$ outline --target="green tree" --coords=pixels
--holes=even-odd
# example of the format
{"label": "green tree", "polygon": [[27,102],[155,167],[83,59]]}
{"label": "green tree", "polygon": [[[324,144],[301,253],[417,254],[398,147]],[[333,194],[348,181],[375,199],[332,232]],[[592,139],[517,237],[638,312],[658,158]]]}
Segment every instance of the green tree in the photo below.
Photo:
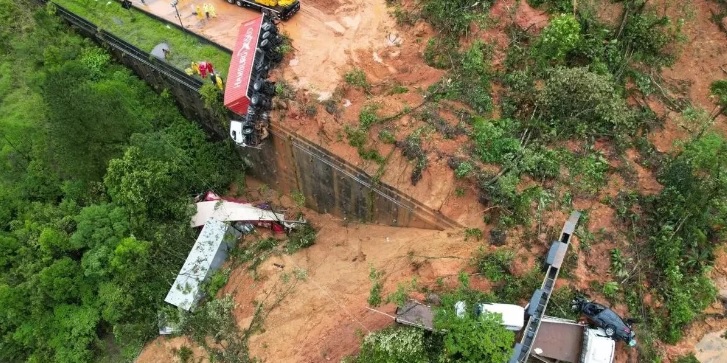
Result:
{"label": "green tree", "polygon": [[459,37],[467,33],[472,22],[483,17],[483,15],[489,8],[492,2],[491,0],[482,1],[476,0],[451,0],[447,1],[435,0],[423,0],[420,2],[422,6],[421,11],[422,16],[430,22],[435,29],[455,37]]}
{"label": "green tree", "polygon": [[618,94],[610,77],[591,72],[586,68],[566,68],[560,67],[551,70],[545,83],[545,87],[539,92],[537,104],[539,117],[544,123],[545,132],[560,138],[571,136],[614,137],[632,134],[638,126],[633,113],[627,106],[623,98]]}
{"label": "green tree", "polygon": [[446,331],[444,338],[444,355],[459,362],[506,362],[509,358],[515,337],[513,333],[505,329],[501,324],[501,315],[484,313],[478,317],[473,316],[471,312],[466,313],[464,317],[458,317],[455,313],[453,308],[442,308],[437,311],[435,318],[435,327]]}
{"label": "green tree", "polygon": [[718,110],[714,113],[712,118],[715,119],[720,115],[724,113],[727,108],[727,80],[718,80],[711,83],[710,87],[710,91],[712,95],[715,99],[718,106]]}
{"label": "green tree", "polygon": [[574,15],[567,14],[563,14],[554,17],[541,33],[532,49],[534,56],[542,62],[551,61],[562,62],[569,51],[577,47],[581,37],[580,33],[581,29],[580,24]]}
{"label": "green tree", "polygon": [[42,86],[42,92],[48,115],[46,126],[48,145],[47,151],[48,157],[58,167],[58,171],[63,177],[87,181],[100,179],[104,174],[108,160],[120,154],[130,134],[142,129],[145,124],[133,110],[139,108],[139,103],[134,101],[130,88],[125,85],[123,79],[107,79],[89,82],[95,75],[93,70],[80,62],[67,62],[53,70],[49,71]]}
{"label": "green tree", "polygon": [[91,362],[93,359],[93,351],[91,350],[93,343],[97,341],[96,329],[100,319],[98,312],[92,306],[60,305],[54,309],[54,318],[52,330],[46,333],[49,335],[49,345],[55,352],[54,357],[56,362]]}
{"label": "green tree", "polygon": [[705,275],[714,258],[715,243],[724,237],[724,230],[727,225],[727,175],[724,171],[727,166],[727,141],[720,135],[708,133],[686,144],[682,152],[675,156],[660,173],[659,180],[665,187],[660,194],[646,201],[644,208],[648,213],[645,220],[649,246],[652,252],[654,281],[658,285],[665,312],[668,317],[663,319],[664,338],[665,342],[676,343],[681,337],[682,329],[715,300],[716,288]]}
{"label": "green tree", "polygon": [[370,333],[364,338],[360,352],[356,358],[350,363],[425,363],[429,362],[426,349],[424,334],[422,330],[416,328],[406,327],[394,327]]}

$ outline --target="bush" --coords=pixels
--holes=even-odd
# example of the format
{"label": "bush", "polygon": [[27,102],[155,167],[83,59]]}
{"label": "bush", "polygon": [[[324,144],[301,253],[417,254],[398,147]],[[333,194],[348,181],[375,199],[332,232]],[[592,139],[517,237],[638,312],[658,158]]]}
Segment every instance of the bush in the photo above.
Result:
{"label": "bush", "polygon": [[346,134],[349,141],[349,145],[355,147],[360,148],[364,146],[368,138],[367,132],[358,127],[354,128],[346,126],[344,130]]}
{"label": "bush", "polygon": [[219,290],[226,285],[231,271],[230,269],[225,269],[223,270],[219,270],[213,273],[212,275],[206,283],[204,290],[209,298],[214,298]]}
{"label": "bush", "polygon": [[421,16],[432,24],[435,29],[444,33],[449,36],[456,38],[466,34],[468,32],[470,25],[473,21],[483,19],[493,0],[450,0],[446,1],[438,0],[421,0]]}
{"label": "bush", "polygon": [[377,271],[374,267],[370,267],[369,279],[372,283],[372,285],[369,296],[368,301],[369,306],[376,307],[380,306],[383,300],[382,292],[383,286],[381,279],[383,276],[383,271]]}
{"label": "bush", "polygon": [[384,129],[379,132],[379,138],[383,143],[388,144],[394,144],[396,143],[396,139],[392,132]]}
{"label": "bush", "polygon": [[473,259],[473,262],[476,267],[477,271],[484,275],[488,279],[494,282],[502,281],[509,275],[511,275],[510,269],[515,256],[513,251],[505,249],[498,249],[493,252],[487,252],[480,246]]}
{"label": "bush", "polygon": [[504,119],[492,121],[481,118],[475,118],[472,137],[475,143],[475,151],[482,161],[488,163],[502,163],[507,159],[513,159],[520,150],[520,140],[511,136],[518,127],[518,122],[508,119]]}
{"label": "bush", "polygon": [[586,68],[564,68],[560,67],[550,70],[544,89],[539,92],[538,99],[539,116],[545,123],[541,132],[546,135],[551,134],[560,139],[571,136],[604,137],[614,138],[623,135],[632,135],[636,130],[638,125],[633,113],[627,106],[623,98],[618,94],[610,77],[591,72]]}
{"label": "bush", "polygon": [[426,64],[432,67],[442,69],[447,69],[453,66],[453,59],[458,59],[458,45],[456,41],[450,38],[440,37],[435,36],[429,39],[423,55]]}
{"label": "bush", "polygon": [[561,14],[560,16],[554,17],[541,33],[532,49],[534,53],[534,57],[543,61],[555,61],[562,62],[565,58],[566,54],[577,46],[581,38],[580,32],[581,32],[580,24],[573,15]]}
{"label": "bush", "polygon": [[379,121],[377,113],[379,106],[378,104],[369,104],[364,106],[360,112],[359,117],[360,128],[364,130],[368,130],[371,126]]}
{"label": "bush", "polygon": [[317,236],[317,232],[309,223],[305,223],[300,225],[289,234],[286,249],[289,254],[291,254],[301,249],[309,247],[313,245]]}
{"label": "bush", "polygon": [[345,82],[352,86],[360,88],[365,91],[369,93],[371,86],[368,82],[365,72],[359,68],[355,68],[344,75]]}
{"label": "bush", "polygon": [[383,330],[370,333],[364,338],[359,355],[352,360],[345,361],[352,363],[429,363],[426,350],[424,332],[420,329],[409,327],[401,327],[395,326]]}
{"label": "bush", "polygon": [[461,61],[458,63],[453,71],[454,77],[452,88],[448,95],[448,98],[459,99],[463,101],[479,113],[491,112],[493,105],[490,93],[491,87],[491,79],[494,73],[490,66],[492,55],[492,51],[491,46],[477,40],[461,55]]}
{"label": "bush", "polygon": [[477,228],[466,228],[464,232],[465,238],[465,240],[468,240],[469,238],[473,238],[477,241],[481,240],[483,236],[482,230],[481,230]]}
{"label": "bush", "polygon": [[474,166],[469,162],[465,161],[465,162],[460,163],[455,170],[455,176],[460,179],[464,178],[471,174],[474,169]]}
{"label": "bush", "polygon": [[435,312],[435,327],[446,331],[443,338],[444,342],[443,361],[452,361],[477,363],[484,362],[506,362],[510,355],[515,339],[514,333],[505,329],[501,324],[501,315],[484,313],[478,317],[474,316],[471,308],[462,318],[456,315],[453,306],[445,305]]}
{"label": "bush", "polygon": [[657,16],[656,14],[648,12],[634,13],[628,17],[621,36],[622,49],[634,49],[634,60],[643,62],[653,67],[670,66],[676,59],[674,49],[668,47],[677,42],[681,29],[681,23],[678,23],[676,27],[670,28],[670,19],[666,16]]}
{"label": "bush", "polygon": [[550,13],[569,13],[573,12],[573,4],[572,0],[527,0],[531,5],[537,7],[545,6]]}

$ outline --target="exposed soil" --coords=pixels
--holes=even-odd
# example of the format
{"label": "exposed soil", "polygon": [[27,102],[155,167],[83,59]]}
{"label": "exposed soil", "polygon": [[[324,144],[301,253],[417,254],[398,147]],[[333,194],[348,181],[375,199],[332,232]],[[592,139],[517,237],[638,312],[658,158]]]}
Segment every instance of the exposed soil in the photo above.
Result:
{"label": "exposed soil", "polygon": [[208,362],[207,355],[203,348],[198,346],[187,337],[170,337],[160,336],[147,344],[135,361],[140,363],[145,362],[153,363],[160,362],[172,362],[176,363],[181,362],[176,352],[183,347],[189,347],[193,352],[191,361],[200,363],[204,362]]}
{"label": "exposed soil", "polygon": [[[232,294],[237,304],[234,314],[240,327],[247,327],[252,319],[254,301],[262,301],[269,293],[280,289],[286,273],[293,280],[296,271],[305,271],[305,280],[298,281],[294,291],[265,319],[264,330],[250,338],[250,348],[252,355],[263,358],[268,362],[308,362],[339,361],[342,357],[355,353],[359,346],[361,335],[393,323],[393,319],[385,314],[394,314],[394,305],[381,306],[378,312],[366,308],[370,287],[369,272],[372,267],[383,272],[384,296],[394,291],[398,283],[406,283],[415,277],[421,286],[433,286],[437,278],[454,281],[456,275],[467,263],[471,252],[477,248],[479,241],[465,241],[462,231],[436,231],[364,225],[349,225],[328,215],[317,215],[309,211],[305,214],[319,231],[315,245],[296,254],[275,256],[264,262],[253,277],[252,272],[243,267],[234,270],[227,285],[219,294]],[[171,343],[161,337],[147,346],[137,362],[157,362],[160,357],[170,357]],[[282,269],[273,264],[284,265]]]}
{"label": "exposed soil", "polygon": [[[720,5],[710,0],[697,0],[675,3],[663,0],[656,2],[660,14],[666,14],[675,19],[685,19],[685,24],[683,28],[684,42],[674,46],[679,48],[679,57],[673,66],[664,70],[662,74],[667,84],[677,88],[685,88],[685,93],[673,95],[677,97],[686,97],[694,106],[702,108],[708,112],[715,110],[715,104],[710,96],[709,86],[714,81],[727,77],[727,58],[723,57],[727,49],[727,34],[711,18],[713,13],[720,13]],[[658,104],[654,111],[667,118],[663,130],[652,132],[650,139],[659,151],[668,151],[673,149],[675,141],[683,139],[689,135],[686,129],[695,129],[694,125],[685,125],[678,113],[669,110]],[[724,132],[727,128],[727,117],[719,116],[715,123],[715,128]]]}
{"label": "exposed soil", "polygon": [[[401,140],[427,124],[420,117],[408,115],[372,127],[366,147],[376,150],[387,159],[384,166],[362,159],[356,149],[348,144],[344,129],[357,126],[360,111],[367,105],[378,104],[377,114],[383,118],[426,103],[423,92],[446,74],[425,64],[422,55],[433,30],[421,20],[412,26],[398,27],[389,14],[384,0],[306,0],[299,14],[280,26],[293,40],[294,52],[274,75],[297,88],[296,100],[287,102],[285,112],[278,112],[279,123],[350,162],[464,226],[481,228],[487,237],[491,228],[483,222],[484,207],[477,200],[478,193],[470,181],[456,179],[447,163],[450,157],[468,154],[465,135],[444,138],[440,132],[425,132],[421,143],[428,162],[421,181],[413,186],[410,178],[414,165],[394,146],[379,141],[378,132],[385,129]],[[367,309],[366,301],[371,285],[368,276],[370,266],[384,272],[384,293],[392,292],[397,284],[416,276],[420,284],[432,286],[437,278],[443,277],[446,284],[454,285],[456,273],[463,268],[480,243],[465,240],[462,231],[432,231],[346,224],[337,218],[305,213],[320,230],[316,245],[291,256],[276,256],[261,265],[255,278],[246,269],[235,269],[222,293],[233,293],[238,304],[234,315],[242,327],[250,323],[254,302],[280,286],[282,276],[298,269],[307,271],[307,280],[298,282],[294,293],[268,315],[264,330],[249,341],[252,354],[270,362],[310,362],[335,361],[357,350],[361,334],[393,323],[390,317]],[[615,248],[628,251],[628,243],[618,236],[614,210],[604,202],[606,197],[614,197],[622,190],[633,189],[645,194],[656,194],[663,188],[635,150],[627,150],[623,159],[601,143],[595,147],[605,153],[611,167],[631,169],[627,177],[612,172],[607,185],[595,198],[575,198],[573,208],[590,212],[589,230],[597,239],[587,245],[575,237],[573,251],[580,251],[572,281],[560,280],[558,286],[569,285],[586,292],[593,283],[619,280],[610,274],[609,252]],[[715,107],[708,90],[710,82],[726,77],[727,35],[709,18],[718,5],[708,0],[694,0],[679,7],[669,0],[657,0],[656,8],[674,17],[686,19],[679,57],[674,65],[662,73],[666,83],[683,87],[684,94],[670,93],[674,97],[686,97],[694,105],[709,111]],[[493,66],[501,68],[508,42],[505,31],[511,24],[537,34],[547,23],[548,15],[529,6],[526,1],[499,0],[491,8],[493,23],[485,30],[473,29],[473,36],[495,44]],[[259,14],[221,1],[214,2],[219,17],[201,20],[192,15],[192,7],[204,0],[181,0],[179,6],[184,26],[228,47],[233,47],[240,22]],[[543,215],[544,230],[531,246],[519,230],[508,235],[507,244],[517,250],[515,272],[523,273],[535,266],[535,256],[542,256],[553,233],[557,233],[568,215],[560,210]],[[672,151],[675,141],[688,137],[691,125],[655,97],[649,97],[649,104],[666,123],[648,136],[659,151]],[[675,346],[660,346],[670,359],[694,350],[698,341],[707,333],[727,328],[725,320],[715,316],[689,327],[684,341]],[[147,345],[138,362],[172,361],[171,348],[184,344],[182,340],[160,338]],[[356,67],[364,71],[372,88],[367,92],[344,83],[342,76]],[[178,21],[173,8],[163,1],[149,0],[142,7],[172,21]],[[603,0],[601,18],[614,25],[620,20],[620,5]],[[443,106],[442,117],[446,124],[453,127],[459,122],[455,110],[463,106],[453,103]],[[618,347],[617,363],[636,362],[634,350]],[[727,278],[727,258],[720,255],[714,276]],[[718,117],[715,126],[718,130],[727,130],[725,117]],[[474,278],[471,285],[488,290],[488,282]],[[407,93],[391,94],[394,87],[406,87]],[[607,300],[596,291],[588,292],[595,300]],[[715,304],[708,313],[722,314],[721,306]],[[322,101],[328,100],[335,112],[327,112]],[[305,108],[313,105],[315,116],[306,116]],[[394,306],[384,306],[379,310],[391,315]],[[616,312],[627,313],[624,305],[615,305]],[[403,7],[410,10],[414,1],[406,0]],[[282,271],[272,263],[284,264]]]}

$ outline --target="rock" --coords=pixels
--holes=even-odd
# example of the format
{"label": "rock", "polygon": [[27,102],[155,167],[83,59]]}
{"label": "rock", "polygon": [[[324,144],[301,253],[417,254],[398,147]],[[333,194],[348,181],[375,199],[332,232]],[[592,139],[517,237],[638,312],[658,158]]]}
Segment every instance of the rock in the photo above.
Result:
{"label": "rock", "polygon": [[329,21],[323,23],[330,28],[337,35],[342,35],[344,34],[346,30],[344,26],[342,26],[339,22],[335,21]]}
{"label": "rock", "polygon": [[400,125],[404,127],[407,127],[409,124],[411,120],[411,118],[409,115],[405,115],[401,117],[400,121]]}
{"label": "rock", "polygon": [[496,228],[490,231],[490,243],[495,246],[501,246],[505,244],[507,237],[506,232]]}
{"label": "rock", "polygon": [[276,98],[274,101],[273,107],[274,109],[278,109],[287,110],[288,108],[288,106],[286,102],[282,100]]}
{"label": "rock", "polygon": [[438,306],[442,304],[440,296],[434,293],[430,293],[426,295],[425,302],[430,305]]}
{"label": "rock", "polygon": [[425,21],[421,20],[420,20],[415,24],[413,32],[416,37],[421,37],[425,35],[427,31],[427,25]]}
{"label": "rock", "polygon": [[720,289],[718,293],[718,297],[723,303],[727,303],[727,289]]}

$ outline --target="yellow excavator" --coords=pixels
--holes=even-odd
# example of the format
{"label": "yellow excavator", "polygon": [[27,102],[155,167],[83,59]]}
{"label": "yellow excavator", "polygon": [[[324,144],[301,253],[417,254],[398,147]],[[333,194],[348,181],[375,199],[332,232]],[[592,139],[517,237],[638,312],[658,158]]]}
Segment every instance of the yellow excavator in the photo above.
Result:
{"label": "yellow excavator", "polygon": [[231,4],[236,4],[237,6],[249,8],[259,11],[272,17],[273,18],[281,20],[289,20],[293,15],[299,11],[300,7],[300,0],[225,0]]}

